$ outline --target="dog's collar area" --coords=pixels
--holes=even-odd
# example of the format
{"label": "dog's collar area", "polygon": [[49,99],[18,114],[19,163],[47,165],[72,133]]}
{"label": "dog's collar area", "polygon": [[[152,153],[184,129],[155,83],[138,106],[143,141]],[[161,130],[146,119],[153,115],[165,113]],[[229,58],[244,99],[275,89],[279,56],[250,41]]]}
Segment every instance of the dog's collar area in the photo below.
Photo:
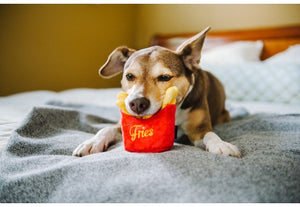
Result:
{"label": "dog's collar area", "polygon": [[190,85],[188,90],[184,97],[183,98],[178,106],[180,108],[181,108],[183,104],[185,101],[185,100],[191,92],[193,90],[195,82],[195,76],[196,75],[192,74],[192,78],[191,85]]}
{"label": "dog's collar area", "polygon": [[190,85],[188,90],[184,98],[183,97],[183,102],[189,94],[190,94],[193,89],[195,82],[195,76],[196,75],[192,74],[192,78],[191,85]]}

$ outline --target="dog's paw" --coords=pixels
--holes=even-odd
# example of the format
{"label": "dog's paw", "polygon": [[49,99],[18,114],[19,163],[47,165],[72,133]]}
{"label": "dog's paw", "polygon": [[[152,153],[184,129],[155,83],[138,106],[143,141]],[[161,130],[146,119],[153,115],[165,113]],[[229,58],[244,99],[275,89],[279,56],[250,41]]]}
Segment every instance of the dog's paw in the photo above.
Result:
{"label": "dog's paw", "polygon": [[107,150],[110,145],[122,140],[122,136],[117,127],[108,127],[101,129],[94,137],[88,140],[87,140],[81,144],[73,151],[72,155],[75,156],[79,156],[79,157],[95,153],[103,152]]}
{"label": "dog's paw", "polygon": [[87,140],[81,144],[74,150],[72,155],[80,157],[95,153],[97,153],[106,151],[109,145],[109,143],[104,140],[99,140],[94,137],[91,139]]}
{"label": "dog's paw", "polygon": [[221,140],[215,133],[211,132],[210,132],[206,134],[203,140],[204,143],[206,147],[206,151],[216,154],[219,154],[241,158],[241,154],[238,148],[234,145],[227,142]]}
{"label": "dog's paw", "polygon": [[231,144],[227,142],[222,141],[222,142],[215,143],[209,144],[211,145],[206,146],[206,151],[216,154],[221,154],[225,155],[230,156],[241,158],[241,154],[237,147],[236,146]]}

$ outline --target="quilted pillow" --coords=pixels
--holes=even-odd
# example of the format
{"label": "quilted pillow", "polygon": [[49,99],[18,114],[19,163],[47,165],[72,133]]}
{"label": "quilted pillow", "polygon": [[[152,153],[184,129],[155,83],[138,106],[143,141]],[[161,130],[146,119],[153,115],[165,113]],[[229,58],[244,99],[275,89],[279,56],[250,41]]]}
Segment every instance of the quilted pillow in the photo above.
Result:
{"label": "quilted pillow", "polygon": [[202,65],[202,69],[209,71],[215,75],[223,84],[226,92],[227,99],[239,101],[257,101],[270,102],[294,104],[300,104],[300,63],[280,63],[255,62],[251,63],[231,64],[216,65],[207,67]]}

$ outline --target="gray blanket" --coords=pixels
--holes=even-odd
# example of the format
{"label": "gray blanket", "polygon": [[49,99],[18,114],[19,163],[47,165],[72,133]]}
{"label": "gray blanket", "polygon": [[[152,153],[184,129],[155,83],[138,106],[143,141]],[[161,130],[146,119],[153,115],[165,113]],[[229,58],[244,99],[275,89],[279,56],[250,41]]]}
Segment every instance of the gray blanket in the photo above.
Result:
{"label": "gray blanket", "polygon": [[0,157],[0,202],[7,202],[300,202],[300,115],[279,115],[263,114],[249,116],[215,127],[214,131],[226,141],[233,143],[239,147],[243,155],[241,159],[208,153],[204,150],[192,146],[177,144],[169,151],[160,153],[131,153],[124,150],[122,143],[112,146],[107,152],[95,154],[79,158],[71,156],[72,152],[78,144],[91,137],[101,128],[118,120],[119,114],[117,110],[92,106],[64,105],[56,103],[47,106],[35,107],[12,136],[7,147]]}

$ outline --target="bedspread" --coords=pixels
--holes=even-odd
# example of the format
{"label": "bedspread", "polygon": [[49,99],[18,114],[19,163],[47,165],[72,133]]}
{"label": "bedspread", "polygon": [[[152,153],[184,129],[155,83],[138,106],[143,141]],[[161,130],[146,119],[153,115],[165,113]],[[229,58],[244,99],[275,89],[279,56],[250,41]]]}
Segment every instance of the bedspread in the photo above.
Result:
{"label": "bedspread", "polygon": [[283,115],[263,114],[250,115],[228,123],[216,126],[214,130],[222,139],[238,146],[243,155],[241,159],[208,153],[203,149],[176,143],[170,151],[159,153],[132,153],[125,151],[122,142],[110,147],[107,152],[94,154],[80,158],[72,156],[72,152],[78,144],[91,137],[101,128],[117,121],[120,113],[114,108],[83,105],[68,105],[52,102],[46,105],[34,107],[20,126],[13,133],[0,158],[0,202],[300,202],[300,114]]}

